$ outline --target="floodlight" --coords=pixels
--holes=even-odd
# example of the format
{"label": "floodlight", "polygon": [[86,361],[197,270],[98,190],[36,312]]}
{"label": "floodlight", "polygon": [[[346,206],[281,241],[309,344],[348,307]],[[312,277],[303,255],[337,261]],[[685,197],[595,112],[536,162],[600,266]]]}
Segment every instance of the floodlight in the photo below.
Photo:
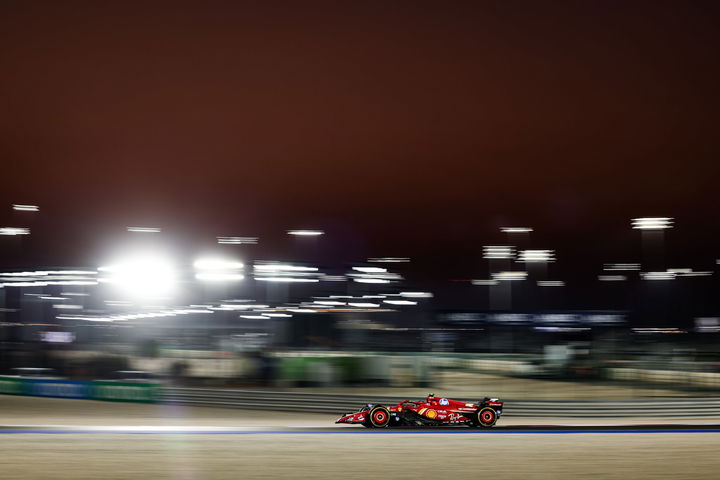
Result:
{"label": "floodlight", "polygon": [[604,281],[624,281],[628,278],[624,275],[599,275],[597,280]]}
{"label": "floodlight", "polygon": [[325,233],[323,231],[319,230],[290,230],[286,232],[290,235],[301,236],[317,236],[322,235]]}
{"label": "floodlight", "polygon": [[533,228],[529,227],[501,227],[500,230],[505,233],[528,233],[533,231]]}
{"label": "floodlight", "polygon": [[555,261],[554,254],[554,250],[524,250],[519,252],[517,261],[523,263],[546,263]]}
{"label": "floodlight", "polygon": [[640,274],[644,280],[672,280],[676,278],[676,273],[667,271],[662,271],[660,272],[644,272]]}
{"label": "floodlight", "polygon": [[246,237],[226,236],[221,237],[216,237],[219,244],[237,245],[244,244],[258,244],[258,237]]}
{"label": "floodlight", "polygon": [[613,264],[605,264],[603,269],[607,271],[639,271],[641,267],[639,263],[615,263]]}
{"label": "floodlight", "polygon": [[375,258],[368,258],[367,261],[371,263],[406,263],[410,262],[410,258],[406,257],[379,257]]}
{"label": "floodlight", "polygon": [[632,219],[632,229],[653,230],[659,230],[672,228],[673,224],[673,218],[667,217],[643,217],[639,218]]}
{"label": "floodlight", "polygon": [[515,257],[514,247],[510,246],[483,246],[483,258],[488,259],[509,259]]}
{"label": "floodlight", "polygon": [[386,273],[387,269],[379,267],[352,267],[353,270],[365,273]]}
{"label": "floodlight", "polygon": [[12,206],[13,210],[18,211],[24,211],[37,212],[39,211],[39,207],[35,205],[31,205],[13,204]]}
{"label": "floodlight", "polygon": [[176,272],[170,263],[160,258],[147,256],[149,257],[136,257],[120,262],[98,268],[102,275],[99,282],[112,284],[116,286],[129,296],[144,298],[148,298],[168,295],[173,290],[176,280]]}
{"label": "floodlight", "polygon": [[12,236],[21,235],[30,235],[30,228],[14,227],[0,227],[0,235]]}
{"label": "floodlight", "polygon": [[243,274],[237,273],[213,272],[200,272],[195,274],[195,279],[203,281],[239,281],[245,278]]}
{"label": "floodlight", "polygon": [[301,282],[310,283],[314,283],[319,282],[319,279],[309,278],[282,277],[261,277],[255,276],[254,279],[260,281],[274,282],[295,283],[303,283]]}
{"label": "floodlight", "polygon": [[504,271],[502,272],[492,273],[492,277],[494,280],[505,281],[516,281],[525,280],[527,277],[527,272],[523,271]]}

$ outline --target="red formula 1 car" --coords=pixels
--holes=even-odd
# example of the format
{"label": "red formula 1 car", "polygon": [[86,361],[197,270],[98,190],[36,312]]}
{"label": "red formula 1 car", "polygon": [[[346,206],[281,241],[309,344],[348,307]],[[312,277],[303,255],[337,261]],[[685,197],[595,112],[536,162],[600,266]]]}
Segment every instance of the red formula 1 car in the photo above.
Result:
{"label": "red formula 1 car", "polygon": [[358,411],[341,416],[335,423],[360,424],[368,428],[382,428],[396,426],[426,426],[453,425],[457,424],[478,427],[492,427],[502,414],[503,402],[496,398],[486,398],[476,404],[463,402],[440,397],[430,394],[426,399],[417,401],[405,400],[394,406],[387,406],[372,404],[368,404]]}

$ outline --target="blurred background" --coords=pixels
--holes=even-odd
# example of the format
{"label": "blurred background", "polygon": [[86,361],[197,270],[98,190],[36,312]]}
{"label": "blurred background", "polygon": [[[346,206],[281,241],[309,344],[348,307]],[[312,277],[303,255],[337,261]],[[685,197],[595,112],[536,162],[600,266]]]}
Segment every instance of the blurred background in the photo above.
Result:
{"label": "blurred background", "polygon": [[[663,250],[673,243],[663,237],[678,234],[670,217],[641,217],[628,220],[626,228],[637,235],[636,245],[627,245],[621,257],[635,262],[596,264],[594,278],[584,284],[587,309],[568,298],[569,284],[557,274],[564,259],[553,249],[535,249],[533,227],[502,227],[487,245],[479,245],[473,263],[479,266],[476,278],[422,280],[422,265],[415,265],[411,257],[374,257],[323,264],[323,251],[336,249],[332,232],[317,229],[279,231],[289,247],[281,259],[255,258],[261,237],[214,237],[215,247],[196,257],[182,256],[170,247],[178,239],[158,227],[128,227],[117,235],[117,252],[106,264],[3,270],[0,274],[0,374],[3,393],[76,397],[100,395],[97,385],[151,387],[138,390],[139,401],[159,401],[163,389],[178,387],[295,390],[346,393],[422,394],[429,389],[464,398],[485,393],[513,398],[562,399],[622,399],[661,396],[716,396],[720,387],[720,309],[715,261],[695,268],[670,265]],[[27,228],[4,228],[1,242],[20,250],[33,233]],[[43,212],[39,206],[14,204],[13,209],[40,223]]]}

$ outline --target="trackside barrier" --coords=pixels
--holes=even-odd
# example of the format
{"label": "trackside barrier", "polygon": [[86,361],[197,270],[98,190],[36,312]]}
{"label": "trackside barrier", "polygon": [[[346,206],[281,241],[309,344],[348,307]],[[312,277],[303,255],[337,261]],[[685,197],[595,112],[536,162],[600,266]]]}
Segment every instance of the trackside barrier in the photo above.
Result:
{"label": "trackside barrier", "polygon": [[64,380],[36,379],[28,379],[24,387],[26,388],[26,395],[47,397],[68,398],[86,399],[90,398],[89,382]]}
{"label": "trackside barrier", "polygon": [[60,379],[35,379],[12,377],[0,377],[0,394],[35,396],[63,398],[88,399],[111,401],[136,402],[151,403],[156,402],[159,396],[159,384],[129,383],[106,381],[75,381]]}
{"label": "trackside barrier", "polygon": [[[300,411],[339,414],[352,411],[367,403],[391,405],[408,398],[407,397],[360,395],[350,395],[292,392],[279,392],[254,390],[181,388],[163,388],[159,401],[166,403],[197,406],[286,411]],[[601,401],[543,401],[502,399],[505,403],[503,414],[513,417],[689,417],[720,417],[720,398],[668,398],[660,400]],[[459,400],[476,403],[479,398],[467,398]]]}
{"label": "trackside barrier", "polygon": [[149,403],[153,403],[157,400],[160,386],[156,384],[128,383],[104,381],[94,381],[90,382],[90,398],[98,400]]}
{"label": "trackside barrier", "polygon": [[[289,391],[189,388],[164,387],[152,384],[94,381],[82,382],[66,380],[30,379],[11,377],[0,377],[0,394],[42,396],[51,397],[151,403],[159,401],[164,403],[195,406],[234,408],[262,410],[318,412],[338,415],[352,411],[367,403],[393,405],[408,397],[312,393]],[[588,401],[514,400],[502,398],[505,403],[503,414],[513,417],[635,417],[673,418],[678,417],[720,417],[720,398],[714,397],[691,398],[679,397],[647,400],[611,401]],[[463,398],[468,402],[477,402],[481,398]]]}
{"label": "trackside barrier", "polygon": [[22,379],[9,377],[0,377],[0,394],[19,395],[26,395],[25,383]]}

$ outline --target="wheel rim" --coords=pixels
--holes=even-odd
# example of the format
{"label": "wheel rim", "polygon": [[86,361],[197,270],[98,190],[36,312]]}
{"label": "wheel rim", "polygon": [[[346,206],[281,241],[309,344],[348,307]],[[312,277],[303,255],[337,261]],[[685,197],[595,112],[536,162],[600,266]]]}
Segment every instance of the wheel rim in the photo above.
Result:
{"label": "wheel rim", "polygon": [[375,424],[381,425],[386,421],[387,417],[387,416],[384,411],[380,410],[374,412],[372,417]]}
{"label": "wheel rim", "polygon": [[486,424],[490,424],[494,422],[495,416],[494,412],[491,410],[486,410],[482,412],[481,412],[480,416],[482,423]]}

